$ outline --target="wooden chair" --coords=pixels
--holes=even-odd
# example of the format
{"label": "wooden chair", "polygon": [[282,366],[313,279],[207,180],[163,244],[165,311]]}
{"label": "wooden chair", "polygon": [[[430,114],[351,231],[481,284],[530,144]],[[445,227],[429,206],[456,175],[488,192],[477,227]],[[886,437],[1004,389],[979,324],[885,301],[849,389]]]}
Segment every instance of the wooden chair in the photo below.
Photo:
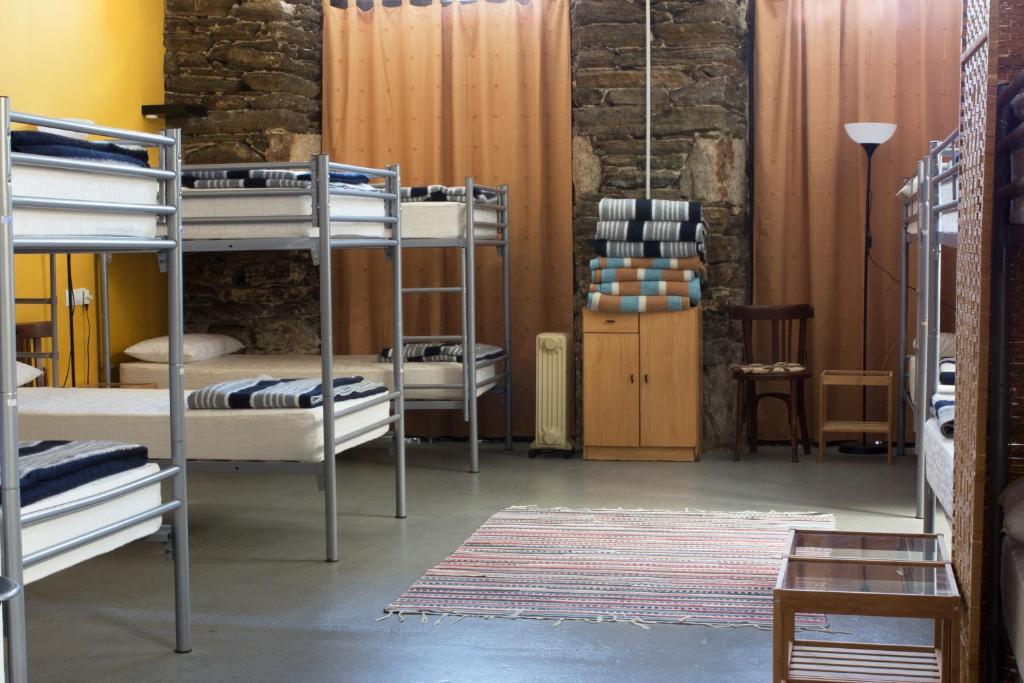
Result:
{"label": "wooden chair", "polygon": [[[38,322],[16,323],[16,348],[17,352],[40,353],[44,351],[43,344],[44,338],[52,341],[53,327],[51,321],[42,321]],[[31,386],[49,386],[47,370],[44,359],[38,358],[26,358],[24,362],[42,369],[44,374],[32,382]]]}
{"label": "wooden chair", "polygon": [[[757,452],[757,407],[762,398],[774,398],[786,403],[792,460],[798,462],[797,432],[798,426],[805,454],[810,455],[810,445],[805,406],[805,382],[812,376],[807,365],[807,331],[809,319],[813,318],[813,307],[808,304],[782,305],[737,306],[730,308],[730,318],[742,322],[744,343],[743,362],[730,367],[737,384],[735,460],[740,460],[743,429],[745,423],[749,451]],[[766,361],[755,361],[753,339],[754,323],[767,323],[769,328],[770,354]],[[789,392],[771,391],[757,393],[757,382],[789,382]]]}

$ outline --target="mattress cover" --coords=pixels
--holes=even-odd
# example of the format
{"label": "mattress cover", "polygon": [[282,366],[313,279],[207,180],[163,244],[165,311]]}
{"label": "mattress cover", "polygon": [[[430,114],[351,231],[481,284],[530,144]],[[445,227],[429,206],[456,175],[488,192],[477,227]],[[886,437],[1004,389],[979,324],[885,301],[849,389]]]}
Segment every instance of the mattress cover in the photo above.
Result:
{"label": "mattress cover", "polygon": [[[59,169],[15,165],[12,169],[12,192],[16,196],[145,204],[156,204],[160,182],[156,179],[77,172]],[[72,211],[51,211],[20,208],[14,210],[14,236],[106,236],[151,238],[157,235],[157,217],[153,215],[141,215]]]}
{"label": "mattress cover", "polygon": [[1012,650],[1019,663],[1024,655],[1024,545],[1004,536],[1002,548],[1002,562],[1001,581],[1003,608],[1003,619]]}
{"label": "mattress cover", "polygon": [[925,422],[924,433],[918,438],[922,443],[922,452],[925,459],[926,478],[940,504],[950,518],[952,517],[954,441],[942,435],[938,422],[935,418],[930,418]]}
{"label": "mattress cover", "polygon": [[[23,388],[19,392],[19,432],[22,439],[102,439],[112,437],[147,446],[151,459],[169,459],[169,395],[167,389],[86,389]],[[274,461],[319,462],[323,460],[322,408],[306,409],[224,410],[186,410],[186,453],[189,460]],[[335,419],[335,435],[340,436],[384,419],[390,414],[390,401]],[[335,452],[341,452],[384,434],[389,429],[385,426],[339,444]],[[375,396],[345,402],[346,407],[371,402]]]}
{"label": "mattress cover", "polygon": [[[403,202],[401,206],[402,228],[402,239],[458,238],[465,234],[467,204],[460,202]],[[475,222],[498,222],[498,213],[496,209],[476,206],[473,214]],[[481,227],[474,228],[474,236],[478,239],[496,239],[499,231],[493,227]]]}
{"label": "mattress cover", "polygon": [[[186,389],[198,389],[215,383],[261,375],[277,377],[319,377],[321,373],[321,357],[317,355],[298,355],[229,354],[215,358],[185,364],[184,384]],[[404,363],[405,400],[456,400],[462,397],[461,389],[412,389],[417,384],[457,384],[462,382],[463,366],[457,362]],[[359,375],[393,389],[393,369],[391,363],[380,363],[376,354],[334,356],[334,372],[336,376]],[[153,384],[161,388],[167,387],[168,369],[166,364],[133,361],[122,363],[119,367],[121,382],[131,384]],[[478,381],[490,380],[496,376],[495,366],[491,365],[477,369]],[[490,384],[479,388],[476,395],[482,394],[494,386]]]}
{"label": "mattress cover", "polygon": [[[50,519],[22,529],[23,552],[28,555],[89,532],[123,520],[157,507],[162,503],[160,482],[156,482],[125,495],[68,515]],[[27,568],[24,575],[27,584],[156,532],[162,523],[161,517],[156,517]],[[148,464],[95,480],[60,494],[45,498],[23,508],[23,513],[37,511],[100,494],[156,473],[161,468],[153,462]]]}
{"label": "mattress cover", "polygon": [[[307,221],[293,223],[241,224],[189,224],[188,218],[244,216],[284,216],[309,215],[312,210],[312,198],[308,195],[256,196],[249,197],[227,196],[202,196],[201,191],[184,194],[182,202],[185,239],[237,239],[315,237],[319,235],[319,229]],[[331,196],[331,215],[374,216],[387,216],[386,200],[382,198],[341,196]],[[383,223],[332,221],[331,234],[337,236],[382,238],[391,236],[390,227]]]}

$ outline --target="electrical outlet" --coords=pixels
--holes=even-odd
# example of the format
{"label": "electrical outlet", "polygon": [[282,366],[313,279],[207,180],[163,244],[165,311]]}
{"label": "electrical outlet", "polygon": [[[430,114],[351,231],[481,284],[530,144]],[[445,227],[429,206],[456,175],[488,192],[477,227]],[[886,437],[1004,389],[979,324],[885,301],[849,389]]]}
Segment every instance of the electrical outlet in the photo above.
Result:
{"label": "electrical outlet", "polygon": [[70,290],[66,290],[66,305],[70,307],[72,304],[72,296],[73,298],[73,306],[82,306],[89,305],[92,300],[92,292],[87,288],[76,288],[72,291]]}

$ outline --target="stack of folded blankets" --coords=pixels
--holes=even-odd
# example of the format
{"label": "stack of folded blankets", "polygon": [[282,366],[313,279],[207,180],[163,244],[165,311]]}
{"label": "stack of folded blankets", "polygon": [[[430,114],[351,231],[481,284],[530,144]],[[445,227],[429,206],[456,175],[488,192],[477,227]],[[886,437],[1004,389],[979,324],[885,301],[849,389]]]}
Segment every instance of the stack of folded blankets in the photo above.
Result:
{"label": "stack of folded blankets", "polygon": [[953,438],[955,430],[955,358],[942,358],[940,362],[936,392],[932,397],[932,404],[941,433],[948,438]]}
{"label": "stack of folded blankets", "polygon": [[700,203],[685,201],[617,199],[604,198],[599,205],[599,217],[595,238],[596,258],[590,262],[591,278],[587,306],[590,310],[606,312],[635,312],[680,311],[699,305],[701,296],[701,287],[706,277],[705,260],[706,229]]}

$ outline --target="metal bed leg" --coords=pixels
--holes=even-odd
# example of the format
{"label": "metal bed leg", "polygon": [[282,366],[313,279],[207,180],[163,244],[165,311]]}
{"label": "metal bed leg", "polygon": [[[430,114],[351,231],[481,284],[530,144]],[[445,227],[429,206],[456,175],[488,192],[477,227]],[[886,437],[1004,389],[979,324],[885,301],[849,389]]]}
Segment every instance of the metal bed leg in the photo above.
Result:
{"label": "metal bed leg", "polygon": [[926,515],[928,489],[923,441],[924,427],[928,412],[928,367],[930,362],[930,350],[927,342],[928,314],[930,308],[929,299],[931,295],[928,285],[929,277],[929,237],[931,221],[929,186],[930,164],[928,156],[918,162],[918,183],[920,202],[918,211],[917,288],[917,322],[915,336],[917,343],[915,390],[915,418],[917,469],[916,494],[917,510],[917,518],[924,519]]}
{"label": "metal bed leg", "polygon": [[320,262],[319,266],[320,286],[321,340],[323,412],[324,481],[326,542],[326,562],[338,562],[337,493],[334,417],[333,375],[332,293],[329,165],[328,156],[322,153],[314,156],[315,183],[315,202],[319,232]]}
{"label": "metal bed leg", "polygon": [[474,194],[474,180],[469,176],[466,180],[467,203],[466,220],[467,234],[465,252],[466,322],[465,333],[466,343],[463,356],[467,369],[467,381],[465,386],[464,399],[468,410],[470,451],[470,473],[479,473],[478,403],[476,356],[475,348],[476,342],[475,287],[475,214],[476,202]]}
{"label": "metal bed leg", "polygon": [[900,286],[899,325],[898,393],[896,405],[898,406],[897,442],[896,449],[898,456],[905,456],[906,428],[906,336],[908,307],[907,296],[907,287],[909,248],[907,231],[905,224],[901,236]]}
{"label": "metal bed leg", "polygon": [[397,350],[392,355],[395,391],[399,393],[393,404],[395,413],[400,417],[393,425],[393,442],[395,477],[395,517],[401,519],[407,517],[406,504],[406,470],[404,418],[405,414],[404,397],[404,379],[403,296],[400,202],[400,170],[398,164],[388,168],[396,174],[388,180],[388,191],[394,194],[395,200],[390,200],[394,215],[398,220],[394,225],[393,236],[396,242],[392,255],[394,309],[393,314],[393,349]]}
{"label": "metal bed leg", "polygon": [[513,450],[512,403],[512,393],[511,386],[512,380],[511,341],[510,264],[508,228],[509,223],[508,194],[508,185],[501,185],[500,200],[503,207],[501,215],[502,235],[503,243],[500,249],[502,260],[503,294],[503,323],[505,356],[504,367],[506,373],[503,385],[503,389],[505,416],[505,450],[509,451]]}
{"label": "metal bed leg", "polygon": [[[8,97],[0,97],[0,330],[0,390],[3,394],[0,410],[0,503],[3,507],[2,524],[2,564],[4,576],[23,585],[21,529],[20,474],[18,464],[18,433],[15,320],[14,307],[13,211],[11,187],[10,128],[10,106]],[[7,633],[5,666],[7,680],[13,683],[23,683],[28,680],[25,605],[24,590],[3,604],[4,627]]]}
{"label": "metal bed leg", "polygon": [[925,499],[924,504],[923,527],[924,533],[934,533],[934,523],[936,512],[936,499],[933,491],[930,486],[926,486]]}
{"label": "metal bed leg", "polygon": [[100,321],[100,339],[102,359],[102,381],[108,385],[112,382],[110,337],[109,281],[109,266],[111,255],[106,253],[97,254],[99,277]]}
{"label": "metal bed leg", "polygon": [[[171,481],[172,496],[182,504],[174,511],[172,537],[175,583],[176,653],[192,652],[187,475],[187,459],[185,451],[185,430],[183,380],[183,345],[182,242],[180,169],[181,159],[181,129],[164,130],[164,134],[176,140],[172,148],[161,148],[162,167],[175,173],[175,177],[165,181],[165,202],[176,206],[177,212],[167,217],[167,237],[176,241],[176,246],[168,252],[168,306],[170,423],[171,461],[181,470]],[[102,312],[107,313],[105,301]]]}

